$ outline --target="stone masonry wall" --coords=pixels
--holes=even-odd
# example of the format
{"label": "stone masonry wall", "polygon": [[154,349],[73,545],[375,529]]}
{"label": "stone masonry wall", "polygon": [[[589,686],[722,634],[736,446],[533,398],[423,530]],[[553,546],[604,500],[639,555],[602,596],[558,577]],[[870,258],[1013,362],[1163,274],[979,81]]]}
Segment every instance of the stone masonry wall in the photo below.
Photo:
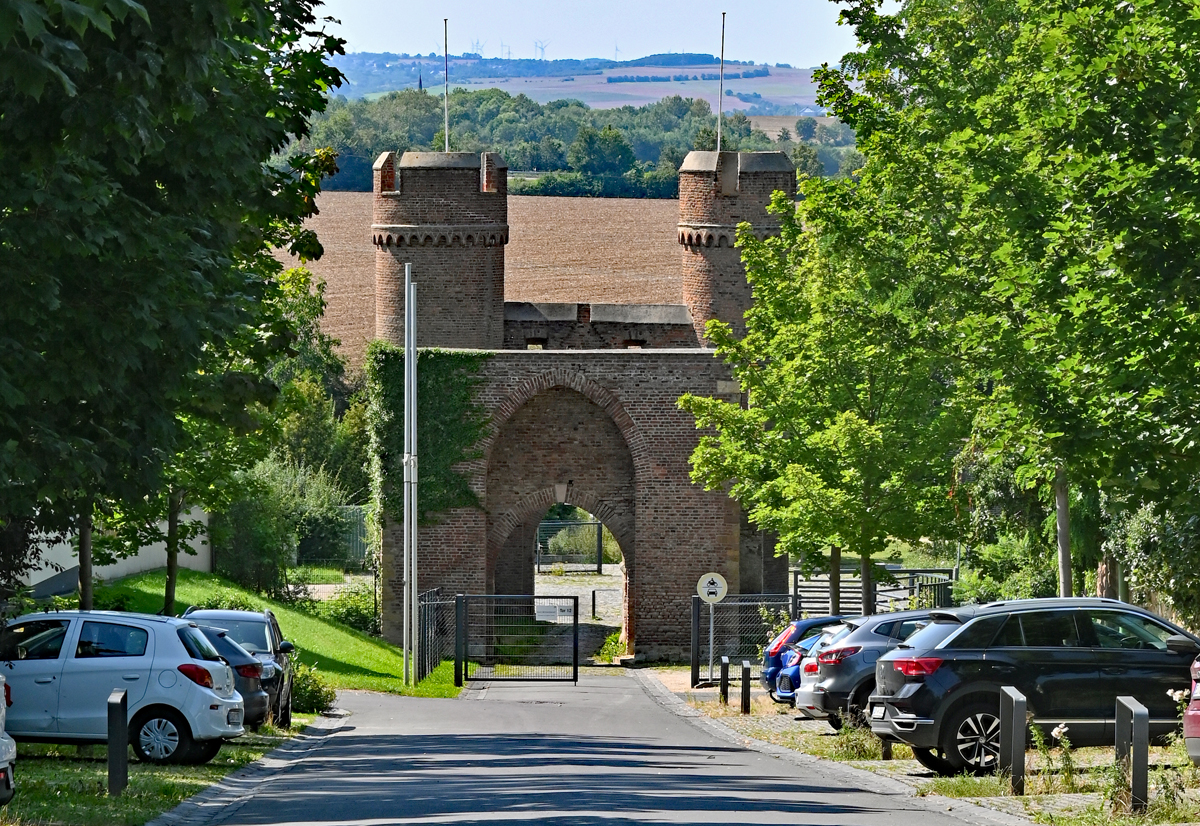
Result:
{"label": "stone masonry wall", "polygon": [[[680,395],[689,392],[737,397],[723,366],[708,350],[653,350],[548,351],[518,350],[496,352],[482,367],[479,400],[492,417],[491,433],[482,446],[486,455],[464,468],[489,512],[467,509],[449,512],[439,524],[422,528],[420,536],[420,589],[439,587],[448,592],[485,593],[499,584],[494,569],[490,583],[487,547],[500,555],[515,531],[521,531],[557,500],[587,509],[609,525],[623,547],[628,578],[626,629],[636,653],[647,658],[682,657],[690,641],[690,596],[700,575],[711,570],[722,572],[736,594],[742,579],[739,569],[740,508],[721,491],[708,492],[690,482],[689,458],[700,436],[690,417],[676,406]],[[383,534],[384,636],[396,641],[401,628],[400,529],[388,520]],[[627,474],[632,469],[632,497],[606,476]]]}

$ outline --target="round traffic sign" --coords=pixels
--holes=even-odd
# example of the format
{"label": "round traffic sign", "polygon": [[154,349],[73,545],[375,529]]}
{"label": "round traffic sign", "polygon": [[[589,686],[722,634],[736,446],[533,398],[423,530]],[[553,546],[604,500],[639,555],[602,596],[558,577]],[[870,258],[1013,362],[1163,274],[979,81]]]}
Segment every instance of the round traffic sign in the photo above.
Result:
{"label": "round traffic sign", "polygon": [[703,575],[699,580],[697,586],[697,592],[702,600],[709,603],[717,603],[724,599],[728,592],[728,585],[723,576],[715,572],[711,572]]}

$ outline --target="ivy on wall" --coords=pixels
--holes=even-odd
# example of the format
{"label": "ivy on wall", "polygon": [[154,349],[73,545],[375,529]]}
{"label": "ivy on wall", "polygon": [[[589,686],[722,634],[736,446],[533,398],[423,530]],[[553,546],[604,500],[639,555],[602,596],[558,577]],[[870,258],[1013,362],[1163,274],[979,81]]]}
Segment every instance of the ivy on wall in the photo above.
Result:
{"label": "ivy on wall", "polygon": [[[458,464],[481,457],[478,446],[487,430],[488,416],[475,399],[475,391],[480,382],[479,372],[491,354],[474,351],[453,351],[430,348],[418,352],[418,458],[420,523],[434,524],[440,514],[453,509],[467,507],[483,508],[464,475],[454,469]],[[403,512],[404,384],[404,349],[378,340],[367,349],[366,367],[372,486],[374,497],[383,514],[399,519]]]}

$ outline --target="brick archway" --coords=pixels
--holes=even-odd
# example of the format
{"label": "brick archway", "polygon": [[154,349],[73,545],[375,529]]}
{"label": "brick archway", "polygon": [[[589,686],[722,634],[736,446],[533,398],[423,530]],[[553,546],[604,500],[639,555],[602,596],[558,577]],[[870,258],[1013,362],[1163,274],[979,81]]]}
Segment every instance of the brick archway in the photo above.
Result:
{"label": "brick archway", "polygon": [[584,508],[607,526],[620,545],[625,564],[626,586],[625,614],[627,634],[630,630],[632,581],[636,567],[635,518],[637,475],[634,456],[625,434],[635,429],[626,415],[624,431],[617,420],[624,412],[616,401],[590,382],[549,383],[559,377],[543,376],[526,384],[497,411],[486,444],[486,588],[493,593],[532,593],[534,584],[533,547],[538,523],[553,504],[562,502]]}

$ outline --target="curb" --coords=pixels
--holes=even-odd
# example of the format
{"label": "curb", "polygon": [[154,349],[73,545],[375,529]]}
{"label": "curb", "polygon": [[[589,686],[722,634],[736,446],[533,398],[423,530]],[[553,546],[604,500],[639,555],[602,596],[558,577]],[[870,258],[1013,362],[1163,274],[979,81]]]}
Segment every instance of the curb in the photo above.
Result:
{"label": "curb", "polygon": [[743,735],[692,707],[672,692],[649,670],[637,669],[630,671],[652,699],[662,707],[715,737],[743,748],[765,754],[805,768],[825,777],[831,786],[844,787],[850,783],[863,790],[891,797],[904,797],[911,806],[931,812],[947,813],[971,825],[985,822],[1002,826],[1033,826],[1033,821],[960,799],[932,795],[921,797],[914,795],[912,787],[899,781],[880,776],[871,771],[817,757]]}
{"label": "curb", "polygon": [[145,826],[204,826],[217,822],[218,813],[232,815],[257,791],[261,783],[289,770],[309,752],[345,725],[346,717],[327,717],[321,716],[302,732],[271,751],[258,760],[231,773],[215,784],[185,800],[172,809],[149,821]]}

